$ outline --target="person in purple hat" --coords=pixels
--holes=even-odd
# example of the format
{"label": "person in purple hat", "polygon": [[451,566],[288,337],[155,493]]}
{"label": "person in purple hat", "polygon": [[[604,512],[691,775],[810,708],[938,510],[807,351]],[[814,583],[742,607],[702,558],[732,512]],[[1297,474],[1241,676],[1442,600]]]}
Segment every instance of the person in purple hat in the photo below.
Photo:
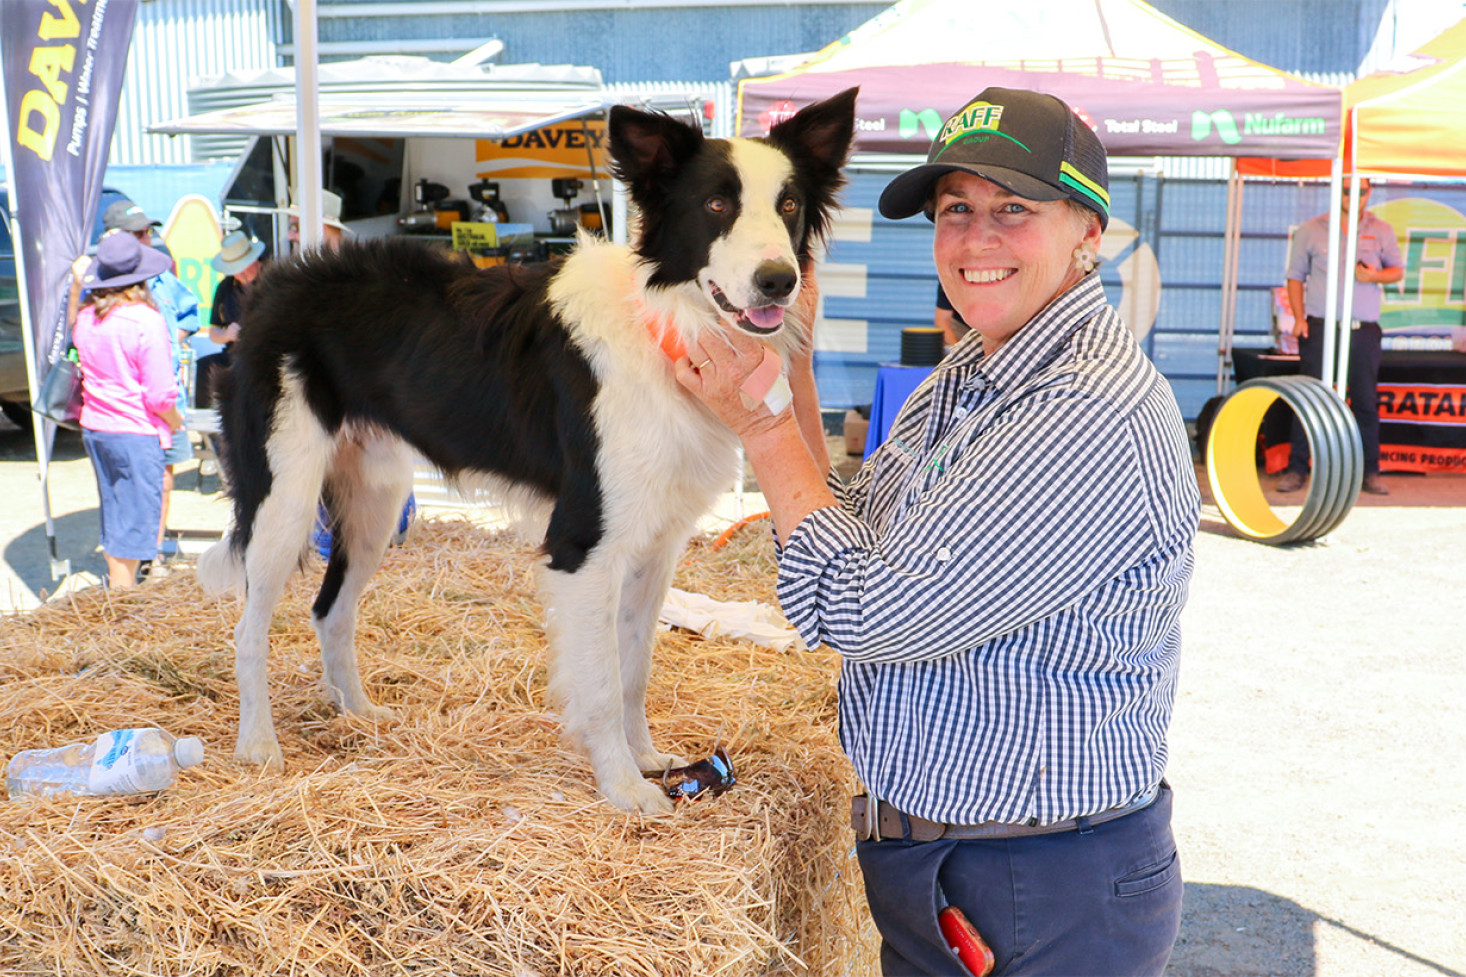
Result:
{"label": "person in purple hat", "polygon": [[1173,393],[1107,300],[1095,265],[1110,206],[1106,152],[1094,132],[1059,98],[1028,91],[989,87],[946,120],[924,163],[892,179],[879,200],[885,218],[927,217],[935,226],[933,253],[942,290],[970,328],[905,403],[886,439],[847,486],[829,466],[810,355],[788,364],[794,406],[775,413],[741,391],[766,357],[761,345],[742,335],[694,349],[675,364],[679,381],[739,436],[768,504],[779,548],[777,588],[784,613],[808,643],[840,653],[839,737],[864,789],[850,807],[868,903],[881,936],[884,974],[954,976],[983,970],[981,949],[955,955],[954,912],[964,914],[987,945],[995,975],[1160,975],[1179,931],[1182,885],[1165,773],[1180,646],[1179,620],[1192,570],[1199,497],[1186,429]]}
{"label": "person in purple hat", "polygon": [[167,255],[143,245],[134,235],[118,233],[105,236],[80,281],[87,292],[73,330],[73,342],[78,352],[83,375],[83,404],[80,420],[84,445],[96,473],[100,501],[101,539],[111,588],[126,589],[135,586],[140,561],[156,558],[159,528],[161,524],[165,453],[184,421],[177,406],[178,382],[172,367],[169,337],[146,282],[172,265]]}

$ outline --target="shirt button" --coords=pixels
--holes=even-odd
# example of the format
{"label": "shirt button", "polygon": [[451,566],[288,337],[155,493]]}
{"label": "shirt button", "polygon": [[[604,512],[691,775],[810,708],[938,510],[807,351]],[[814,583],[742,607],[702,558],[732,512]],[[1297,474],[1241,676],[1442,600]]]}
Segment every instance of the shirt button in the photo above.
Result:
{"label": "shirt button", "polygon": [[941,562],[946,562],[952,560],[952,554],[949,548],[943,546],[938,549],[936,553],[936,559]]}

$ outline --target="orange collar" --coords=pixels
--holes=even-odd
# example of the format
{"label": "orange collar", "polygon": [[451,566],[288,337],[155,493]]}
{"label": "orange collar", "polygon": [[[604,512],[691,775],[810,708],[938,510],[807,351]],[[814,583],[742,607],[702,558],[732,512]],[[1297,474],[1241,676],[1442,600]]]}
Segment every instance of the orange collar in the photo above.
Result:
{"label": "orange collar", "polygon": [[642,302],[638,301],[638,306],[644,326],[668,358],[673,362],[687,355],[687,348],[678,331],[670,327],[661,317],[650,312]]}

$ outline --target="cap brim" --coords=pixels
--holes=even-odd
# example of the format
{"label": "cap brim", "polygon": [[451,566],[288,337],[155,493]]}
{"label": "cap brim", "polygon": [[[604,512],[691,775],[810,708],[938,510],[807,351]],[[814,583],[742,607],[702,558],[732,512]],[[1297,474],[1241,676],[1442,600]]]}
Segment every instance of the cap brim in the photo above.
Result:
{"label": "cap brim", "polygon": [[1025,199],[1040,201],[1052,201],[1066,198],[1069,194],[1036,178],[1005,167],[981,164],[933,163],[919,166],[899,175],[887,185],[879,200],[879,211],[887,219],[902,219],[926,210],[935,183],[941,176],[954,171],[965,171],[990,181]]}

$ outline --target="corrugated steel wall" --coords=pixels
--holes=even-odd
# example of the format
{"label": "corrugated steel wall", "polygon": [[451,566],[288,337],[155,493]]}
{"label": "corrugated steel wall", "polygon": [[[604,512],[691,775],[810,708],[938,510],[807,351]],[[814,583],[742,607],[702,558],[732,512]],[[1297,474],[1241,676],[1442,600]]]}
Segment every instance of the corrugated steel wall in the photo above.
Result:
{"label": "corrugated steel wall", "polygon": [[190,162],[187,139],[146,133],[147,125],[188,114],[187,90],[198,78],[233,70],[268,68],[276,65],[275,38],[279,36],[280,3],[276,0],[148,0],[139,6],[109,159],[110,163],[128,165]]}

